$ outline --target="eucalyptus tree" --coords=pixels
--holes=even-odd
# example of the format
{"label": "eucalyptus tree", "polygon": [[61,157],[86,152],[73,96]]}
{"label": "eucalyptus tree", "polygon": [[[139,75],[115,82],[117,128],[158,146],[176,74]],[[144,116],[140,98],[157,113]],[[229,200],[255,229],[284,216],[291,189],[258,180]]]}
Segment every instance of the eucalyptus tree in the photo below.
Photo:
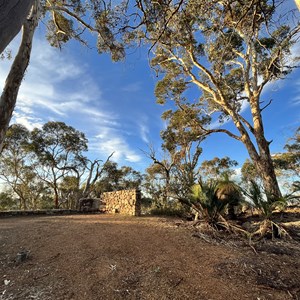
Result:
{"label": "eucalyptus tree", "polygon": [[168,201],[169,191],[170,186],[168,186],[168,181],[170,184],[170,177],[168,180],[168,167],[165,160],[161,160],[161,164],[157,164],[153,163],[146,169],[146,171],[143,182],[143,188],[148,196],[149,195],[155,205],[159,208],[163,207],[163,206],[167,205]]}
{"label": "eucalyptus tree", "polygon": [[60,199],[62,199],[62,201],[59,206],[63,206],[65,208],[70,209],[74,209],[77,207],[77,203],[81,196],[82,190],[81,192],[79,181],[77,176],[68,176],[68,175],[63,177],[61,181],[59,183],[59,189]]}
{"label": "eucalyptus tree", "polygon": [[[0,7],[5,9],[0,13],[4,14],[3,24],[1,21],[0,29],[1,35],[7,33],[7,38],[5,35],[0,44],[0,49],[4,49],[6,47],[6,43],[10,41],[19,30],[21,24],[23,29],[22,37],[18,52],[14,59],[10,70],[7,76],[3,90],[0,99],[0,153],[2,149],[6,131],[9,125],[15,105],[20,86],[25,74],[25,72],[29,63],[31,53],[33,36],[39,20],[40,14],[40,9],[37,1],[18,1],[14,0],[10,2],[6,1],[2,7],[0,4]],[[9,25],[14,27],[9,30],[6,28],[1,28],[1,26],[8,26],[10,21],[12,23]],[[29,6],[31,9],[29,14],[25,19],[24,17],[28,11]],[[18,7],[16,15],[12,16],[15,13],[14,4]],[[5,16],[4,12],[6,9],[10,9],[9,13]]]}
{"label": "eucalyptus tree", "polygon": [[0,192],[0,211],[7,210],[17,209],[17,202],[15,198],[14,199],[13,191],[10,190],[12,189],[7,189],[5,190]]}
{"label": "eucalyptus tree", "polygon": [[169,199],[172,194],[172,185],[175,183],[171,181],[174,179],[173,172],[175,168],[176,164],[178,160],[178,152],[173,150],[169,151],[171,149],[164,149],[163,157],[161,158],[158,157],[154,149],[155,148],[150,147],[150,152],[145,154],[152,160],[152,164],[148,167],[146,171],[150,177],[147,178],[154,178],[157,185],[161,194],[161,201],[163,205],[167,204]]}
{"label": "eucalyptus tree", "polygon": [[143,175],[138,171],[129,166],[121,166],[120,170],[122,175],[119,185],[121,189],[134,189],[139,190],[143,179]]}
{"label": "eucalyptus tree", "polygon": [[[300,173],[300,128],[297,128],[293,136],[288,139],[284,147],[285,151],[281,153],[276,153],[272,155],[273,160],[275,169],[277,175],[286,187],[290,188],[295,182],[299,181]],[[245,183],[251,184],[251,181],[256,181],[254,182],[259,183],[259,175],[256,171],[253,162],[248,159],[244,163],[241,170],[242,174],[242,178]]]}
{"label": "eucalyptus tree", "polygon": [[87,150],[87,140],[84,134],[70,126],[69,126],[62,122],[48,122],[40,129],[36,128],[32,131],[31,136],[32,141],[30,147],[37,157],[40,164],[38,170],[40,178],[51,188],[54,194],[54,207],[59,208],[59,185],[61,180],[66,176],[72,174],[76,174],[80,168],[84,168],[83,162],[84,158],[82,153]]}
{"label": "eucalyptus tree", "polygon": [[300,173],[300,127],[298,127],[295,132],[293,137],[289,138],[284,148],[285,148],[286,152],[275,156],[275,166],[283,170],[290,171],[293,175],[294,177],[298,177],[299,179]]}
{"label": "eucalyptus tree", "polygon": [[216,157],[210,160],[206,160],[201,163],[200,170],[200,175],[205,178],[207,179],[211,179],[217,181],[221,179],[223,180],[226,177],[230,177],[235,174],[235,170],[233,168],[237,166],[238,162],[229,158],[229,157],[226,156],[222,158]]}
{"label": "eucalyptus tree", "polygon": [[255,168],[254,164],[248,159],[246,159],[242,166],[241,171],[241,175],[242,183],[246,185],[246,186],[252,183],[253,182],[259,183],[260,181],[260,177]]}
{"label": "eucalyptus tree", "polygon": [[99,159],[91,160],[87,158],[83,159],[84,168],[82,174],[84,176],[79,176],[79,173],[77,177],[80,183],[80,179],[85,176],[85,178],[82,184],[83,188],[82,195],[80,195],[84,198],[89,197],[89,195],[93,193],[95,189],[97,180],[101,178],[103,173],[106,171],[107,164],[111,163],[110,162],[111,157],[113,156],[114,152],[112,152],[107,158],[105,162],[103,164],[103,161]]}
{"label": "eucalyptus tree", "polygon": [[28,15],[33,3],[33,0],[0,0],[0,5],[1,9],[0,14],[0,21],[1,19],[0,26],[0,55],[3,51],[18,33],[23,25]]}
{"label": "eucalyptus tree", "polygon": [[112,161],[107,160],[105,164],[101,167],[101,173],[94,185],[93,193],[98,197],[104,192],[108,192],[113,191],[131,189],[139,189],[142,181],[142,177],[141,173],[128,166],[123,166],[119,167],[117,163]]}
{"label": "eucalyptus tree", "polygon": [[45,186],[39,180],[35,168],[37,161],[33,158],[32,154],[29,150],[30,139],[30,133],[23,125],[15,124],[8,129],[4,143],[4,145],[0,159],[0,177],[12,190],[19,200],[19,209],[36,209],[41,195],[45,190]]}
{"label": "eucalyptus tree", "polygon": [[184,109],[173,110],[169,110],[163,113],[162,118],[167,121],[167,128],[160,133],[163,140],[162,148],[174,159],[173,175],[175,179],[171,185],[177,185],[172,187],[175,193],[179,196],[183,196],[190,192],[190,188],[194,185],[198,178],[199,174],[199,159],[202,152],[201,143],[203,139],[199,139],[199,130],[193,126],[191,126],[191,121],[197,120],[203,124],[209,123],[209,118],[203,118],[200,120],[196,110],[185,105]]}
{"label": "eucalyptus tree", "polygon": [[[298,21],[293,24],[288,17],[280,15],[279,10],[283,1],[269,1],[265,0],[243,1],[228,0],[224,1],[202,1],[193,0],[173,2],[141,2],[140,6],[146,19],[146,35],[153,43],[152,49],[155,53],[151,65],[163,74],[160,81],[156,87],[156,94],[158,102],[163,104],[172,99],[177,107],[184,110],[186,106],[198,110],[200,115],[220,120],[219,126],[205,126],[196,120],[190,123],[202,131],[198,137],[215,133],[222,133],[244,144],[255,167],[262,179],[265,189],[275,197],[280,197],[281,193],[277,180],[270,151],[270,142],[265,135],[263,116],[263,111],[270,106],[271,101],[266,101],[262,95],[267,84],[285,77],[293,67],[291,48],[296,42],[299,35],[300,27]],[[234,131],[220,126],[229,120],[236,126]],[[242,112],[245,105],[250,109],[250,119],[246,118]],[[193,94],[187,90],[192,87]]]}

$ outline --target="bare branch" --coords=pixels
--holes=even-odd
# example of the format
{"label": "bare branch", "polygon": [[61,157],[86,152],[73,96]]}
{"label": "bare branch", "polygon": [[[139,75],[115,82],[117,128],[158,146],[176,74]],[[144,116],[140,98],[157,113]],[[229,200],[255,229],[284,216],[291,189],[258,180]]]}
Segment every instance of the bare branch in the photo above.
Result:
{"label": "bare branch", "polygon": [[273,99],[270,99],[268,103],[262,108],[260,110],[261,112],[270,105],[273,101]]}

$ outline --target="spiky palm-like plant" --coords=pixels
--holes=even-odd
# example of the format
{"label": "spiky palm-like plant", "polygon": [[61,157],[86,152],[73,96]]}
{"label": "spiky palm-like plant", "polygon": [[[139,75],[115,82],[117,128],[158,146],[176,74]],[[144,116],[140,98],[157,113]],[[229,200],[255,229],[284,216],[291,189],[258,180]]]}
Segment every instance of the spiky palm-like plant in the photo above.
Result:
{"label": "spiky palm-like plant", "polygon": [[221,214],[224,210],[228,202],[219,200],[216,194],[217,188],[217,182],[208,182],[206,183],[201,181],[199,184],[192,186],[191,190],[190,199],[193,204],[197,205],[204,220],[210,224],[210,225],[217,226]]}
{"label": "spiky palm-like plant", "polygon": [[252,238],[260,234],[260,238],[268,235],[271,235],[273,239],[274,237],[278,238],[282,236],[289,236],[285,229],[278,223],[272,220],[272,216],[275,209],[284,209],[286,206],[289,199],[289,195],[279,198],[275,200],[274,197],[270,196],[266,193],[263,190],[255,181],[250,181],[250,187],[248,191],[244,191],[245,195],[251,200],[256,208],[261,212],[264,219],[261,223],[259,229],[252,233]]}
{"label": "spiky palm-like plant", "polygon": [[261,212],[265,219],[270,219],[272,216],[273,211],[277,208],[281,208],[281,209],[285,207],[287,203],[287,197],[282,197],[275,200],[274,199],[273,197],[269,197],[263,190],[255,181],[251,181],[249,189],[246,191],[244,191],[245,195],[251,200],[256,208]]}
{"label": "spiky palm-like plant", "polygon": [[240,188],[234,181],[230,180],[228,174],[225,174],[224,178],[222,180],[218,181],[216,188],[216,195],[219,200],[225,202],[225,204],[228,204],[228,215],[230,219],[234,219],[236,217],[234,207],[239,204],[240,201],[242,197]]}

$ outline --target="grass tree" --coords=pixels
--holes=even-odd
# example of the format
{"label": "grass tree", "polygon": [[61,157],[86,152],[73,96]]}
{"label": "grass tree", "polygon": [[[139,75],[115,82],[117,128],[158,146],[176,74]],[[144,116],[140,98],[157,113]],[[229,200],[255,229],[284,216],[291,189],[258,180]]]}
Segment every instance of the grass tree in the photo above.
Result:
{"label": "grass tree", "polygon": [[259,228],[255,231],[251,233],[251,237],[254,238],[258,237],[259,239],[269,235],[273,238],[278,238],[284,236],[289,236],[287,232],[283,226],[279,223],[274,220],[274,215],[273,214],[275,210],[279,209],[281,210],[285,208],[290,198],[289,195],[282,197],[278,198],[274,202],[274,198],[264,191],[262,187],[255,181],[251,180],[250,183],[250,187],[244,191],[246,197],[251,201],[255,208],[259,210],[263,217],[263,221],[259,224]]}
{"label": "grass tree", "polygon": [[228,174],[225,174],[223,178],[217,182],[216,191],[216,195],[219,200],[223,201],[228,204],[228,217],[231,219],[235,219],[236,217],[235,211],[235,207],[240,203],[243,197],[242,196],[241,190],[239,186],[233,181],[229,178]]}
{"label": "grass tree", "polygon": [[191,192],[189,196],[189,199],[192,206],[199,214],[202,219],[210,225],[215,228],[226,228],[226,222],[223,215],[227,206],[230,201],[228,197],[225,198],[221,196],[225,193],[224,185],[218,187],[218,182],[214,181],[207,181],[209,182],[200,181],[199,184],[196,184],[191,187]]}

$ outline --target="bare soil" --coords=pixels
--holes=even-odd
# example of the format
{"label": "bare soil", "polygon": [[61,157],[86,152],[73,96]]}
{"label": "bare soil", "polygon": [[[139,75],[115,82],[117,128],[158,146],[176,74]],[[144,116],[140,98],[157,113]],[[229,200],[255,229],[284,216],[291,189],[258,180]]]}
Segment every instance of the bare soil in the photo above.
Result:
{"label": "bare soil", "polygon": [[88,215],[52,216],[36,216],[0,218],[0,300],[23,299],[54,300],[67,299],[81,300],[106,299],[164,299],[235,300],[247,299],[262,300],[266,299],[273,300],[300,299],[300,249],[298,241],[265,241],[252,248],[239,239],[223,240],[210,238],[197,232],[196,228],[176,219],[152,217],[127,217],[98,214]]}

